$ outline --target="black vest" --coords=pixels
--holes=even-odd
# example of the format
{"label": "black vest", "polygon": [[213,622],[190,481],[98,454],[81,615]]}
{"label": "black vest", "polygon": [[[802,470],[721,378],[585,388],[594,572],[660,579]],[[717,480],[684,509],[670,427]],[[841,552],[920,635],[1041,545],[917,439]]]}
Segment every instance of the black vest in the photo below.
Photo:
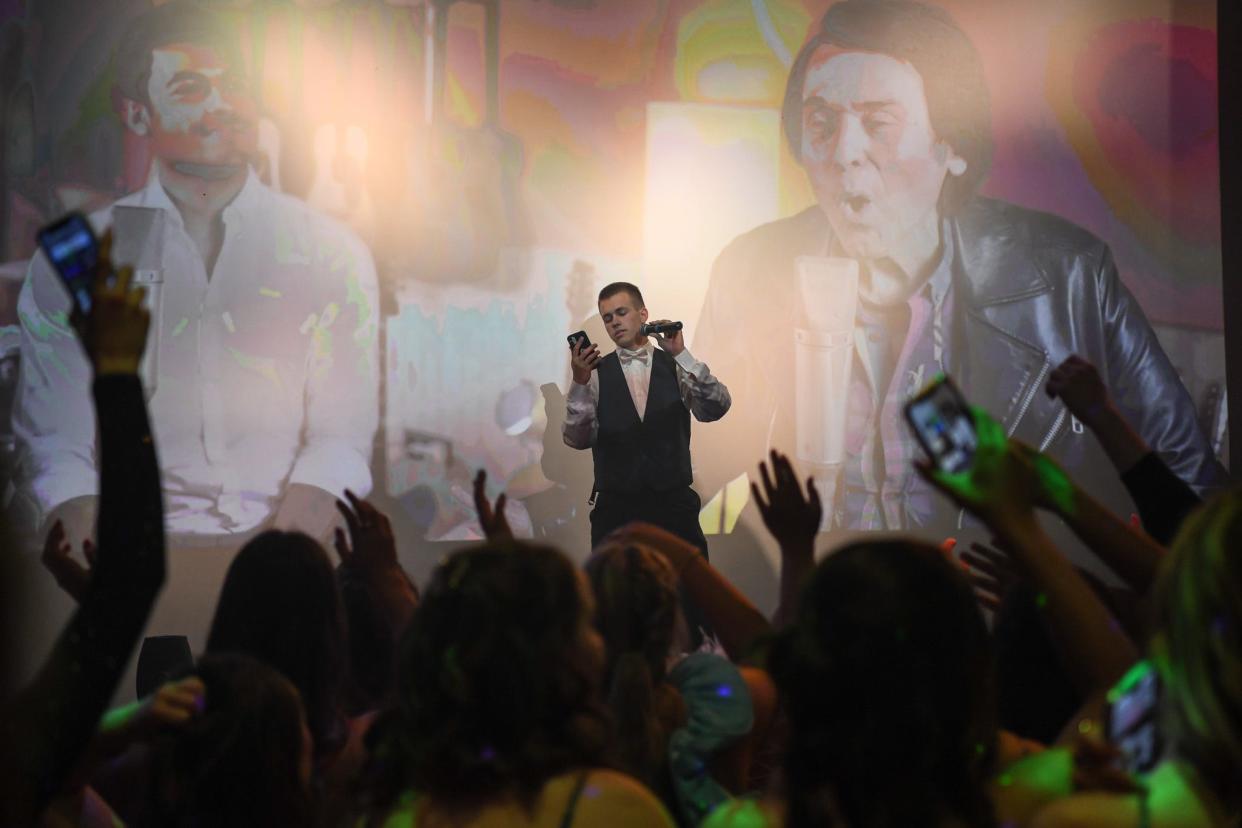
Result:
{"label": "black vest", "polygon": [[644,418],[639,418],[616,352],[609,354],[600,361],[598,369],[599,395],[597,410],[598,431],[592,451],[594,463],[595,489],[600,492],[633,493],[644,491],[666,491],[691,486],[693,475],[690,458],[690,413],[681,396],[676,364],[673,358],[657,347],[652,354],[649,391]]}

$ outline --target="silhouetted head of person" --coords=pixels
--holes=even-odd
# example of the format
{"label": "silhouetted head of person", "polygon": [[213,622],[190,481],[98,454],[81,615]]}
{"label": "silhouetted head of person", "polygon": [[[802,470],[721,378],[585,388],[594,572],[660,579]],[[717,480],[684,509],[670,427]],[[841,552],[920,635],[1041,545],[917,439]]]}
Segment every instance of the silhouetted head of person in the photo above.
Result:
{"label": "silhouetted head of person", "polygon": [[599,697],[603,655],[600,640],[590,624],[593,606],[586,579],[561,552],[549,547],[512,542],[491,543],[458,551],[436,568],[403,640],[398,666],[394,708],[371,729],[371,789],[366,806],[373,814],[386,812],[403,790],[413,789],[447,806],[469,807],[494,796],[515,794],[531,805],[547,780],[572,768],[599,765],[608,741],[608,718]]}
{"label": "silhouetted head of person", "polygon": [[346,740],[347,730],[344,714],[348,669],[345,621],[333,567],[324,547],[303,533],[271,530],[254,537],[241,550],[228,569],[207,640],[207,653],[235,652],[247,654],[279,670],[301,693],[319,761],[334,756]]}
{"label": "silhouetted head of person", "polygon": [[603,639],[606,653],[604,688],[618,729],[614,753],[623,770],[659,790],[667,785],[662,771],[667,765],[667,738],[680,723],[686,709],[677,691],[665,682],[667,660],[677,638],[689,639],[680,610],[677,575],[669,561],[658,552],[639,543],[605,542],[594,550],[585,567],[595,598],[594,624]]}
{"label": "silhouetted head of person", "polygon": [[311,742],[297,690],[287,679],[258,660],[239,654],[211,654],[203,656],[193,671],[204,683],[204,707],[200,715],[158,737],[153,744],[150,824],[165,826],[261,826],[315,824],[310,788]]}
{"label": "silhouetted head of person", "polygon": [[988,634],[970,585],[937,547],[912,541],[855,542],[834,552],[817,566],[802,595],[796,621],[774,641],[769,666],[788,709],[790,738],[785,766],[788,778],[790,827],[814,825],[831,818],[823,803],[831,802],[848,825],[932,824],[939,818],[956,819],[967,825],[990,825],[994,821],[985,785],[993,769],[996,735],[991,648]]}
{"label": "silhouetted head of person", "polygon": [[1162,722],[1167,740],[1182,758],[1189,760],[1221,800],[1235,813],[1242,811],[1242,695],[1242,487],[1235,487],[1210,501],[1183,524],[1165,561],[1155,589],[1155,630],[1151,650],[1161,679],[1165,709]]}

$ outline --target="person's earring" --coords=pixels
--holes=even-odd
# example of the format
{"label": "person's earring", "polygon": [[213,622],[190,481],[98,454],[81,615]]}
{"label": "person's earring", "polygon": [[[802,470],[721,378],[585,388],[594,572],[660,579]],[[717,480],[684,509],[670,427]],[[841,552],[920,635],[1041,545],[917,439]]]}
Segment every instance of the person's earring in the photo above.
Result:
{"label": "person's earring", "polygon": [[126,101],[124,104],[123,119],[127,128],[137,136],[147,136],[150,130],[150,116],[147,108],[133,101]]}
{"label": "person's earring", "polygon": [[959,177],[965,173],[968,167],[966,160],[958,156],[955,156],[948,161],[947,168],[948,172],[955,177]]}

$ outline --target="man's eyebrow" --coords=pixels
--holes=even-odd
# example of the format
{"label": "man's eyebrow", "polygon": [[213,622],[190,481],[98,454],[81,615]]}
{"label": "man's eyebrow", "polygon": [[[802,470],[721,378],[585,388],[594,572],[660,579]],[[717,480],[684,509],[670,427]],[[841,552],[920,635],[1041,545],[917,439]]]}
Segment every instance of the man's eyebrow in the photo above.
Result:
{"label": "man's eyebrow", "polygon": [[887,108],[893,106],[898,106],[897,101],[890,99],[871,101],[856,103],[851,105],[852,109],[860,110],[866,112],[871,112]]}
{"label": "man's eyebrow", "polygon": [[830,109],[842,111],[846,108],[857,111],[872,112],[894,106],[901,106],[896,100],[890,99],[852,103],[847,107],[842,106],[836,103],[829,103],[816,94],[803,100],[803,109],[810,107]]}

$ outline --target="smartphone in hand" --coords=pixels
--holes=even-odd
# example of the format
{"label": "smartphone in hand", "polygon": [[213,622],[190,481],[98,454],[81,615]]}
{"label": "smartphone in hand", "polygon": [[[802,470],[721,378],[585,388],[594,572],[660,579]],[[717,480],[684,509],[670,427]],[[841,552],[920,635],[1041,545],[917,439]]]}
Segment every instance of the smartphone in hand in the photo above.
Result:
{"label": "smartphone in hand", "polygon": [[964,397],[948,377],[940,375],[905,405],[905,416],[913,432],[927,454],[942,472],[958,473],[970,468],[977,443],[973,415]]}
{"label": "smartphone in hand", "polygon": [[1163,750],[1158,721],[1160,686],[1158,675],[1151,662],[1145,660],[1137,663],[1108,693],[1107,728],[1109,741],[1121,751],[1123,765],[1130,773],[1145,773],[1151,771],[1160,760]]}
{"label": "smartphone in hand", "polygon": [[92,284],[99,253],[99,243],[86,217],[79,213],[72,213],[42,229],[38,232],[38,242],[65,285],[78,311],[84,314],[90,312],[92,299]]}
{"label": "smartphone in hand", "polygon": [[592,344],[588,336],[584,330],[579,331],[568,335],[567,339],[571,351],[576,345],[581,352]]}

